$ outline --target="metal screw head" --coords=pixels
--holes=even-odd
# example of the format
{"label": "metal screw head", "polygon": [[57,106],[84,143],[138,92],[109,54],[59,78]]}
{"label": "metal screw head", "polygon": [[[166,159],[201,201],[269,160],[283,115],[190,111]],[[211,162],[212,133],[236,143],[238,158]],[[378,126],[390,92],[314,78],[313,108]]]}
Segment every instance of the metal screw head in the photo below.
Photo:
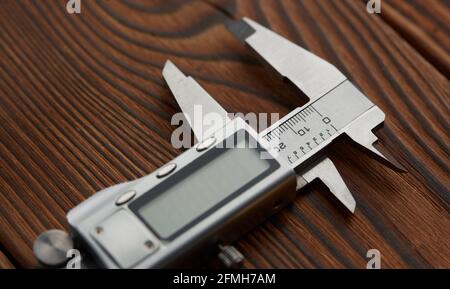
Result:
{"label": "metal screw head", "polygon": [[73,241],[69,234],[61,230],[54,229],[45,232],[38,236],[34,243],[33,248],[34,255],[41,264],[47,267],[58,267],[64,265],[67,260],[67,252],[71,249],[73,249]]}
{"label": "metal screw head", "polygon": [[97,234],[101,234],[103,232],[103,228],[101,227],[97,227],[96,226],[95,231]]}
{"label": "metal screw head", "polygon": [[152,241],[148,240],[144,243],[147,248],[152,249],[154,248],[154,243]]}

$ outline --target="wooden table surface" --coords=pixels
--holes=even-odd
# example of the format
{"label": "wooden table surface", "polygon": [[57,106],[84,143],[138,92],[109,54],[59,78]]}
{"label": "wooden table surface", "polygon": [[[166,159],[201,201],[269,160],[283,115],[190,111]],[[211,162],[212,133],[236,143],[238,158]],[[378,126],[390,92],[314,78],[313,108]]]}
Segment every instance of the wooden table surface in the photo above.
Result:
{"label": "wooden table surface", "polygon": [[351,215],[331,197],[325,186],[317,182],[301,191],[294,204],[268,220],[241,240],[237,245],[247,258],[244,266],[248,268],[366,268],[366,251],[373,248],[381,251],[382,268],[399,268],[450,267],[449,166],[449,146],[450,6],[448,1],[432,0],[382,0],[382,15],[367,14],[365,1],[355,0],[331,1],[324,0],[258,1],[174,1],[162,0],[82,1],[81,15],[70,15],[65,10],[66,1],[1,0],[0,16],[0,268],[37,266],[31,250],[34,239],[43,231],[53,228],[68,228],[64,217],[67,211],[102,188],[146,175],[179,154],[170,144],[170,136],[175,127],[170,125],[171,116],[180,110],[161,77],[162,64],[169,58],[188,74],[192,75],[230,112],[278,112],[284,115],[301,103],[299,99],[268,66],[230,34],[223,24],[243,16],[252,18],[336,65],[375,103],[387,114],[385,126],[377,132],[382,143],[409,171],[404,174],[395,172],[377,162],[344,139],[332,145],[329,154],[357,199],[356,213]]}

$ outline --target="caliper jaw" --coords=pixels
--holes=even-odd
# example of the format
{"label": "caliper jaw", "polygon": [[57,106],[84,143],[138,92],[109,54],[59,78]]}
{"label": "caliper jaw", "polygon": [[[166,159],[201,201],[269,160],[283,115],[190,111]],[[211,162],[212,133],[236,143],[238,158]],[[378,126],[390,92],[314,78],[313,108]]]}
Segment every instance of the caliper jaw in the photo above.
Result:
{"label": "caliper jaw", "polygon": [[373,133],[373,129],[382,124],[385,119],[385,115],[383,111],[376,106],[374,106],[351,123],[344,129],[346,134],[354,141],[371,152],[380,160],[391,168],[400,172],[406,172],[406,170],[396,159],[379,144],[377,136]]}
{"label": "caliper jaw", "polygon": [[[307,107],[323,96],[329,93],[348,80],[336,67],[328,62],[246,17],[241,20],[231,24],[227,27],[235,36],[248,45],[255,51],[281,75],[289,80],[310,99],[303,107]],[[297,189],[317,178],[321,179],[335,196],[340,201],[353,213],[355,208],[355,201],[353,197],[333,163],[326,156],[314,161],[307,169],[299,170]],[[399,170],[404,170],[402,166],[388,154],[381,153],[379,149],[375,148],[377,137],[373,134],[372,129],[384,122],[384,113],[376,106],[374,106],[346,127],[343,132],[356,142],[366,148],[391,166]]]}
{"label": "caliper jaw", "polygon": [[309,98],[307,105],[313,102],[317,99],[335,88],[347,79],[335,66],[310,52],[248,18],[243,18],[241,21],[232,23],[228,28],[235,35],[249,46],[281,75],[289,80]]}
{"label": "caliper jaw", "polygon": [[319,179],[328,187],[330,191],[350,212],[354,213],[356,205],[356,202],[350,191],[341,176],[334,164],[328,157],[323,157],[316,161],[309,167],[301,171],[301,173],[297,175],[297,190],[298,190],[315,179]]}

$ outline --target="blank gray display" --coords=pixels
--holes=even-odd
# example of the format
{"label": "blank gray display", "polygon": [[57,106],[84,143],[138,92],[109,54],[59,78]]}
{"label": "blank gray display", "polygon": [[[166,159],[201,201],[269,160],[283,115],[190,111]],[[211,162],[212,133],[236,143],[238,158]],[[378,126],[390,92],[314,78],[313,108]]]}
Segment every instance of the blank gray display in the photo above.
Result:
{"label": "blank gray display", "polygon": [[260,158],[260,152],[256,149],[250,149],[247,143],[243,148],[236,148],[228,149],[218,155],[212,160],[190,174],[188,178],[180,181],[153,199],[147,204],[143,205],[138,211],[139,215],[153,228],[160,237],[167,238],[203,214],[228,197],[239,189],[270,168],[269,161]]}

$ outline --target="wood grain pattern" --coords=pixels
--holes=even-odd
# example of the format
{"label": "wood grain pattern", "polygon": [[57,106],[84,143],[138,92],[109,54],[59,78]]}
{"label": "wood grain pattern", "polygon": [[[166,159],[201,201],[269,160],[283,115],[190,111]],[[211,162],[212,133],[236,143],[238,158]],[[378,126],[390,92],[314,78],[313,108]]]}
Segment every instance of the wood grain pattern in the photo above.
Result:
{"label": "wood grain pattern", "polygon": [[14,267],[12,263],[10,261],[4,254],[1,250],[0,252],[0,269],[14,269]]}
{"label": "wood grain pattern", "polygon": [[[365,268],[367,249],[376,248],[382,253],[382,267],[390,268],[450,267],[449,169],[448,125],[450,85],[442,70],[384,18],[367,14],[363,1],[162,1],[127,0],[117,1],[83,1],[81,15],[67,15],[64,1],[5,0],[0,11],[0,188],[0,244],[14,259],[14,263],[24,267],[36,267],[31,248],[34,238],[45,229],[66,227],[65,212],[103,187],[150,173],[180,153],[170,145],[171,117],[179,109],[161,77],[162,64],[169,58],[183,70],[197,79],[229,112],[279,112],[284,115],[300,103],[294,91],[289,90],[280,78],[228,32],[222,25],[234,18],[250,17],[333,63],[358,85],[387,115],[386,125],[378,134],[385,147],[408,169],[408,174],[398,174],[381,165],[345,140],[338,141],[329,149],[329,155],[341,172],[357,201],[356,215],[350,215],[330,197],[325,187],[319,183],[312,184],[300,193],[295,203],[260,226],[239,242],[238,247],[246,254],[246,268]],[[446,31],[441,38],[449,39]]]}
{"label": "wood grain pattern", "polygon": [[448,1],[421,1],[417,0],[407,1],[400,1],[388,0],[383,3],[383,11],[380,15],[388,23],[406,40],[412,44],[417,51],[421,53],[424,57],[448,78],[450,77],[450,24],[448,20],[450,16],[450,6]]}

